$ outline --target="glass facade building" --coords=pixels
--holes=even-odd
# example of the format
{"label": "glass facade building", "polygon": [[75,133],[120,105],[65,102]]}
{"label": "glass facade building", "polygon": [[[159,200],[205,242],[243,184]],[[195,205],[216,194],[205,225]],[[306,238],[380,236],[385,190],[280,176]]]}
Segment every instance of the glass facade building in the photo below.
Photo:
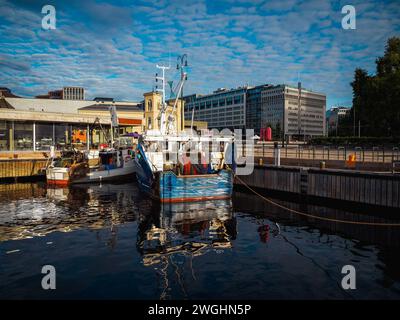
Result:
{"label": "glass facade building", "polygon": [[0,151],[49,151],[51,146],[54,145],[59,150],[68,144],[78,149],[87,149],[85,148],[96,149],[102,143],[107,143],[107,140],[110,136],[110,126],[103,125],[104,132],[99,128],[93,128],[87,124],[64,123],[48,122],[22,121],[16,121],[0,120]]}
{"label": "glass facade building", "polygon": [[231,129],[240,128],[244,129],[246,125],[246,88],[236,88],[238,89],[226,90],[220,89],[209,95],[193,95],[184,97],[185,103],[185,108],[184,112],[185,116],[185,121],[191,121],[193,109],[194,111],[194,121],[206,121],[209,128],[223,129],[226,128]]}
{"label": "glass facade building", "polygon": [[[194,120],[207,121],[208,127],[217,129],[230,128],[253,129],[258,136],[262,128],[271,127],[275,137],[303,135],[301,136],[325,136],[325,121],[326,95],[303,89],[299,92],[298,88],[285,85],[273,85],[265,84],[254,87],[243,87],[229,90],[221,89],[209,95],[200,95],[196,94],[185,97],[185,120],[190,122],[194,111]],[[300,101],[300,112],[298,107]]]}

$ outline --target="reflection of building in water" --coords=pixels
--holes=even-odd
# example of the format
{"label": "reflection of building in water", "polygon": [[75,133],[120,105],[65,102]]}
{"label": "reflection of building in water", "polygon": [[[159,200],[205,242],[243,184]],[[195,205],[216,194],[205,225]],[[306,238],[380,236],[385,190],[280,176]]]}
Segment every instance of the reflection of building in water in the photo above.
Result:
{"label": "reflection of building in water", "polygon": [[17,183],[11,184],[0,184],[0,205],[3,199],[8,202],[20,199],[35,197],[42,197],[46,194],[46,190],[43,184],[18,183]]}
{"label": "reflection of building in water", "polygon": [[236,235],[236,223],[232,213],[232,205],[230,200],[224,200],[220,201],[209,201],[202,203],[185,203],[162,205],[158,215],[146,215],[139,225],[137,246],[139,251],[142,255],[144,264],[148,266],[160,263],[163,257],[179,253],[184,255],[195,256],[201,255],[212,249],[221,249],[232,248],[231,239],[235,239]]}
{"label": "reflection of building in water", "polygon": [[112,235],[116,235],[116,225],[135,220],[138,213],[137,202],[138,193],[133,184],[92,186],[83,185],[79,187],[63,188],[50,188],[40,184],[15,184],[0,186],[0,205],[2,209],[0,216],[0,241],[23,239],[40,236],[44,236],[52,232],[68,232],[80,229],[88,229],[97,230],[107,228],[111,228]]}

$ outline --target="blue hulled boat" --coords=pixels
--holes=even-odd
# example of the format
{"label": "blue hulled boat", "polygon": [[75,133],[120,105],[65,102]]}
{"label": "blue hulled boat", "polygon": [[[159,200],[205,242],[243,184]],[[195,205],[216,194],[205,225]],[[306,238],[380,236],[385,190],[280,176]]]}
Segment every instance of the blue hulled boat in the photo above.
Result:
{"label": "blue hulled boat", "polygon": [[[137,179],[141,190],[164,203],[226,199],[230,198],[232,194],[234,171],[234,150],[233,146],[234,136],[232,132],[204,132],[200,135],[192,130],[186,132],[181,120],[178,115],[182,115],[183,102],[178,100],[187,76],[182,67],[180,81],[177,86],[178,90],[174,95],[175,100],[170,100],[168,105],[165,99],[165,72],[169,67],[157,66],[162,72],[162,77],[155,77],[162,82],[162,89],[145,94],[145,122],[148,130],[139,138],[135,158]],[[193,119],[190,127],[193,128]],[[154,116],[157,112],[156,122]]]}
{"label": "blue hulled boat", "polygon": [[233,188],[233,170],[227,166],[223,169],[212,171],[209,173],[185,175],[176,170],[158,170],[147,157],[143,147],[139,144],[136,159],[138,164],[137,179],[141,190],[162,202],[168,202],[172,203],[179,202],[228,199],[231,197]]}

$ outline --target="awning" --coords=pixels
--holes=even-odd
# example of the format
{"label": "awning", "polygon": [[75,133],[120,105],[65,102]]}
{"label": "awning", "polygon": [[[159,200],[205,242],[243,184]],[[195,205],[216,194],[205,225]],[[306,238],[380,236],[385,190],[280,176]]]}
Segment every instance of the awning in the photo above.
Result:
{"label": "awning", "polygon": [[141,125],[142,123],[142,119],[134,119],[122,118],[118,118],[118,123],[121,125]]}

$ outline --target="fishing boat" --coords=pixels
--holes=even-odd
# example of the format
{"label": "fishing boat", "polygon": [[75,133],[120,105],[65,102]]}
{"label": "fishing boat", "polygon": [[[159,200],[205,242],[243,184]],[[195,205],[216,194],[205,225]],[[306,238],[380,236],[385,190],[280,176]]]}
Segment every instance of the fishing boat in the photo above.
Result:
{"label": "fishing boat", "polygon": [[100,150],[96,152],[97,158],[89,160],[89,158],[93,158],[89,151],[79,151],[75,149],[69,149],[69,152],[61,151],[61,157],[55,157],[54,147],[52,147],[50,162],[46,169],[47,184],[63,186],[74,184],[78,184],[108,181],[113,181],[134,175],[137,167],[134,162],[134,151],[136,147],[133,137],[118,137],[114,138],[114,128],[118,126],[115,108],[110,108],[112,123],[110,145],[102,146]]}
{"label": "fishing boat", "polygon": [[[146,135],[138,145],[135,160],[137,164],[136,174],[140,189],[161,202],[171,202],[200,201],[209,200],[228,199],[232,196],[234,170],[225,161],[229,158],[228,154],[232,151],[232,139],[224,137],[200,137],[196,138],[182,135],[176,136],[168,136]],[[186,163],[187,159],[188,151],[185,151],[185,147],[188,143],[191,147],[190,153],[195,154],[203,154],[201,146],[214,141],[224,144],[223,151],[211,153],[210,162],[198,164]],[[175,159],[167,160],[166,153],[173,153],[173,150],[153,151],[151,147],[161,142],[169,144],[178,150],[178,157],[184,160],[180,162]]]}
{"label": "fishing boat", "polygon": [[93,182],[114,181],[119,180],[123,178],[130,177],[135,174],[136,168],[133,158],[134,155],[133,146],[121,148],[116,147],[110,148],[105,148],[99,151],[98,158],[98,163],[93,166],[90,166],[89,171],[83,176],[78,177],[73,176],[71,180],[71,184],[89,183]]}
{"label": "fishing boat", "polygon": [[182,72],[180,82],[177,87],[176,99],[169,113],[165,98],[165,70],[169,67],[157,66],[163,70],[162,77],[158,78],[163,84],[159,119],[160,123],[160,128],[153,130],[147,130],[139,139],[135,160],[137,167],[136,174],[140,189],[163,203],[228,199],[231,197],[233,188],[234,166],[233,148],[234,138],[232,134],[217,134],[210,132],[198,136],[193,131],[187,132],[177,130],[177,121],[174,117],[179,96],[186,78],[186,72]]}
{"label": "fishing boat", "polygon": [[84,177],[88,174],[89,170],[89,164],[87,159],[83,153],[73,148],[67,148],[61,151],[61,155],[59,157],[55,156],[54,147],[51,147],[51,155],[49,159],[49,162],[45,169],[47,182],[50,185],[60,186],[61,187],[69,185],[72,181],[76,179],[80,179]]}

